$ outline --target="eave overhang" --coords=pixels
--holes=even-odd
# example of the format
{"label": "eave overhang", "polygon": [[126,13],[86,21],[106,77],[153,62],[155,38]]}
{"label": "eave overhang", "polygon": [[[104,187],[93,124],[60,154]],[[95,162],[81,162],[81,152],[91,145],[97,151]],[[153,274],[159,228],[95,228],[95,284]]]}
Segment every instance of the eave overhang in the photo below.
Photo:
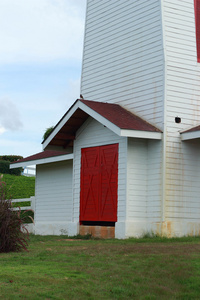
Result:
{"label": "eave overhang", "polygon": [[154,139],[158,140],[162,139],[162,132],[158,129],[130,112],[126,110],[117,104],[111,104],[86,100],[79,100],[79,98],[57,124],[52,132],[47,139],[43,141],[43,149],[45,149],[49,146],[58,146],[64,148],[68,146],[72,146],[77,131],[86,120],[89,116],[96,120],[104,126],[119,136],[133,137],[137,138]]}
{"label": "eave overhang", "polygon": [[196,126],[188,130],[180,132],[181,140],[184,141],[198,139],[200,138],[200,126],[198,126],[200,125]]}

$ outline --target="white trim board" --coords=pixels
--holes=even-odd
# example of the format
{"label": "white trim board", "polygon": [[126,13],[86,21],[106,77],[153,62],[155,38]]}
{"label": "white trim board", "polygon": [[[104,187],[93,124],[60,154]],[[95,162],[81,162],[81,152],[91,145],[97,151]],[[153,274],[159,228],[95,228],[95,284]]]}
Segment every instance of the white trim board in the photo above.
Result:
{"label": "white trim board", "polygon": [[196,139],[200,138],[200,129],[199,131],[195,131],[187,132],[180,133],[181,137],[181,139],[182,141]]}
{"label": "white trim board", "polygon": [[162,138],[162,133],[160,132],[143,131],[141,130],[133,130],[121,129],[120,136],[130,137],[139,138],[148,139],[152,139],[161,140]]}

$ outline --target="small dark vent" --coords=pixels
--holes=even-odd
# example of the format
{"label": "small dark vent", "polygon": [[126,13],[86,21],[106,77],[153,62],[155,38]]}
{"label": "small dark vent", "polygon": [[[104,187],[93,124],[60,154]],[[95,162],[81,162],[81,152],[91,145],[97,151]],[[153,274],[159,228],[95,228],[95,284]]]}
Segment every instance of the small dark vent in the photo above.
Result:
{"label": "small dark vent", "polygon": [[179,117],[175,117],[175,123],[181,123],[181,118]]}

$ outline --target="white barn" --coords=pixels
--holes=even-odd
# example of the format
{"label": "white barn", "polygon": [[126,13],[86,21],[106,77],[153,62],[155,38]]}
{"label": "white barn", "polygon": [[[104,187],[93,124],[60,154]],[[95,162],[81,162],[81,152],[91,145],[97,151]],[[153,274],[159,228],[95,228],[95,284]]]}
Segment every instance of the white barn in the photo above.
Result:
{"label": "white barn", "polygon": [[78,99],[54,128],[53,132],[43,143],[43,152],[24,159],[13,164],[11,168],[36,164],[36,189],[35,234],[57,234],[66,233],[70,235],[89,232],[97,235],[124,238],[143,235],[148,232],[169,236],[200,235],[200,91],[200,0],[129,0],[107,1],[88,0],[87,5],[81,83],[81,93],[85,99]]}

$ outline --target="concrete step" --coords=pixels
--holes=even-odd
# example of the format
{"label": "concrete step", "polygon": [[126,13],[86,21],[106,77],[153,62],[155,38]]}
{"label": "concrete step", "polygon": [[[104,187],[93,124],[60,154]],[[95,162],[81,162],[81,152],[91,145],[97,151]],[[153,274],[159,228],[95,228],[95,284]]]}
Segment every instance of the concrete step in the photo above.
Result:
{"label": "concrete step", "polygon": [[103,226],[96,226],[80,225],[79,230],[79,234],[81,235],[85,235],[90,234],[94,237],[106,239],[113,238],[115,238],[115,227]]}

